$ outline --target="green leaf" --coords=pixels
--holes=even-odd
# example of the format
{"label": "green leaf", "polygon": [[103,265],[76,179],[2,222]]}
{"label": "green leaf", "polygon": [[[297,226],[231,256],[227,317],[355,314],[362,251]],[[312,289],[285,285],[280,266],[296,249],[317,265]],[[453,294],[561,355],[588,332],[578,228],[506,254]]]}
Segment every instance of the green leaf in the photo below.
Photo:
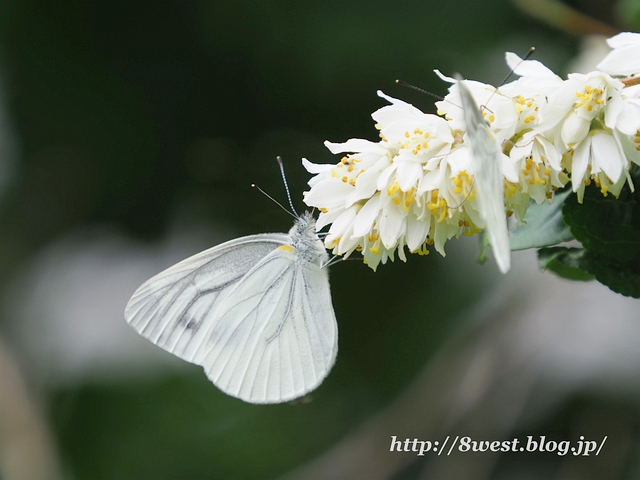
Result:
{"label": "green leaf", "polygon": [[524,218],[525,224],[517,227],[511,232],[510,239],[511,250],[514,251],[551,246],[574,239],[570,229],[563,219],[562,206],[566,198],[572,193],[570,189],[565,190],[567,191],[558,192],[554,195],[550,203],[537,204],[533,199]]}
{"label": "green leaf", "polygon": [[595,278],[601,283],[607,286],[613,291],[622,295],[636,298],[640,298],[640,275],[637,270],[633,270],[625,264],[609,260],[585,249],[558,247],[552,247],[538,250],[538,264],[541,269],[552,271],[561,277],[573,280],[587,281]]}
{"label": "green leaf", "polygon": [[[584,279],[589,274],[614,291],[623,295],[640,298],[640,192],[631,190],[626,184],[617,198],[612,195],[604,196],[599,187],[593,184],[585,188],[583,202],[579,203],[576,195],[569,195],[565,201],[562,210],[563,216],[573,235],[582,245],[583,249],[544,249],[539,252],[539,263],[542,268],[548,269],[565,278]],[[640,185],[640,168],[635,167],[629,172],[634,185]]]}
{"label": "green leaf", "polygon": [[587,252],[583,249],[559,247],[542,248],[538,252],[538,265],[541,270],[549,270],[561,277],[572,280],[585,281],[593,280],[596,277],[585,270],[584,257]]}
{"label": "green leaf", "polygon": [[618,200],[612,195],[604,196],[594,184],[585,189],[583,203],[579,204],[575,195],[570,196],[566,201],[563,208],[564,218],[576,239],[589,251],[618,262],[630,262],[637,261],[640,256],[640,207],[635,196],[625,187]]}

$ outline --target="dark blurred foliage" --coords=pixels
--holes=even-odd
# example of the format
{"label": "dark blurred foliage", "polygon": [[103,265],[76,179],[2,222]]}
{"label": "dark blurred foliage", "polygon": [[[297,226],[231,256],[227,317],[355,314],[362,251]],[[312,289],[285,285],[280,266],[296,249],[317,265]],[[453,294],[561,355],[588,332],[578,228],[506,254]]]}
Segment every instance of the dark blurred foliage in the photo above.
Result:
{"label": "dark blurred foliage", "polygon": [[[576,51],[576,39],[528,19],[505,0],[419,1],[178,1],[81,1],[5,0],[0,7],[0,57],[9,113],[15,125],[20,148],[16,177],[0,203],[0,286],[6,286],[35,253],[73,229],[100,224],[113,224],[132,237],[150,244],[164,234],[176,219],[234,226],[238,234],[288,230],[292,219],[249,186],[254,182],[279,200],[285,197],[274,157],[282,155],[297,209],[309,176],[300,165],[301,156],[319,163],[337,161],[323,146],[324,139],[339,142],[355,137],[377,139],[370,113],[386,103],[375,95],[379,88],[433,113],[433,99],[394,84],[397,77],[440,95],[447,86],[432,73],[433,68],[496,84],[507,74],[501,51],[523,52],[537,43],[542,60],[559,72]],[[215,478],[273,478],[319,455],[389,403],[414,377],[447,337],[461,326],[458,314],[491,288],[477,272],[463,279],[442,275],[444,260],[433,255],[381,267],[375,274],[357,261],[332,266],[331,283],[340,331],[340,351],[336,367],[308,405],[249,406],[218,392],[195,365],[184,375],[125,382],[90,380],[45,391],[45,403],[65,470],[76,479]],[[539,431],[552,431],[554,418]],[[413,478],[410,467],[402,478]]]}

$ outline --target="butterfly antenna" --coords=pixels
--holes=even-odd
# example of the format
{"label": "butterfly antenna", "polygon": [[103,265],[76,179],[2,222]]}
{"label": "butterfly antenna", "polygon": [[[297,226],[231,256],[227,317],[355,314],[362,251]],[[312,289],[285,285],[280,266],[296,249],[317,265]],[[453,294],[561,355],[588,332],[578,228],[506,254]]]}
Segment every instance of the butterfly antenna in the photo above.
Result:
{"label": "butterfly antenna", "polygon": [[286,209],[283,205],[268,194],[258,186],[255,184],[251,184],[251,188],[252,187],[256,189],[272,201],[282,209],[288,214],[295,218],[298,218],[298,216],[293,214],[293,213]]}
{"label": "butterfly antenna", "polygon": [[398,78],[395,82],[396,84],[413,89],[422,93],[430,96],[442,101],[444,98],[440,96],[421,88],[399,79]]}
{"label": "butterfly antenna", "polygon": [[449,206],[446,208],[452,209],[456,209],[461,207],[471,195],[473,193],[473,189],[475,184],[475,175],[474,178],[467,194],[458,205],[454,206]]}
{"label": "butterfly antenna", "polygon": [[509,73],[500,84],[498,88],[499,88],[505,84],[508,80],[514,73],[517,68],[532,55],[535,51],[535,47],[532,46],[527,53],[521,60]]}
{"label": "butterfly antenna", "polygon": [[[535,51],[535,47],[532,46],[527,53],[516,66],[512,69],[510,71],[491,95],[487,101],[487,105],[491,100],[497,93],[500,87],[502,87],[514,73],[517,68],[532,55]],[[482,105],[480,108],[485,110],[490,111],[486,105]],[[456,76],[457,81],[462,81],[462,77]]]}
{"label": "butterfly antenna", "polygon": [[284,170],[283,159],[279,156],[276,157],[280,170],[283,181],[285,187],[286,193],[291,210],[295,215],[296,217],[300,217],[299,216],[296,210],[293,205],[290,193],[290,190],[287,182],[286,177]]}

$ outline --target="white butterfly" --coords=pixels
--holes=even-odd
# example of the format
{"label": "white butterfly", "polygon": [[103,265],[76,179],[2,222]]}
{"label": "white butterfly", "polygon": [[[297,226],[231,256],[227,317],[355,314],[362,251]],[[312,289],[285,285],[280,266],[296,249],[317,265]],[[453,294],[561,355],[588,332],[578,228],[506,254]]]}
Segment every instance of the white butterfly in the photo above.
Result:
{"label": "white butterfly", "polygon": [[328,374],[335,361],[337,353],[337,325],[331,301],[327,269],[323,267],[329,258],[322,242],[315,232],[315,219],[307,212],[297,219],[288,234],[277,233],[246,236],[226,242],[184,260],[147,281],[134,293],[125,310],[125,319],[135,330],[155,344],[185,360],[203,367],[209,379],[224,392],[251,403],[281,403],[300,397],[316,388]]}
{"label": "white butterfly", "polygon": [[500,168],[500,161],[501,153],[492,133],[474,99],[471,93],[460,76],[456,76],[457,82],[460,94],[469,143],[474,160],[478,163],[475,178],[478,194],[478,200],[484,213],[486,228],[492,248],[493,253],[500,271],[505,274],[510,268],[510,243],[504,205],[504,195],[503,178]]}

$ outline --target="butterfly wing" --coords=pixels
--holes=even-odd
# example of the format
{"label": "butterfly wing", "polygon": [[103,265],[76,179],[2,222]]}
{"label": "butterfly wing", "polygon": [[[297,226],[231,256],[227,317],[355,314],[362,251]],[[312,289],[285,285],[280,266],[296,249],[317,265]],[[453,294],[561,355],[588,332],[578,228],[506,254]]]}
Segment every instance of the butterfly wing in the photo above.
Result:
{"label": "butterfly wing", "polygon": [[137,289],[126,306],[125,319],[140,334],[162,348],[189,362],[200,363],[208,344],[206,335],[215,322],[218,307],[248,271],[275,249],[290,242],[290,236],[283,234],[264,234],[244,237],[227,242],[199,253],[173,266],[150,279]]}
{"label": "butterfly wing", "polygon": [[478,165],[476,172],[475,183],[478,193],[478,199],[485,215],[486,228],[496,261],[501,272],[506,273],[510,268],[510,245],[504,205],[504,193],[503,180],[500,168],[500,152],[492,134],[481,113],[471,93],[459,76],[458,83],[469,141],[473,156]]}
{"label": "butterfly wing", "polygon": [[240,280],[235,288],[219,308],[219,318],[208,335],[209,350],[202,362],[208,377],[224,392],[252,403],[279,403],[299,397],[317,387],[331,370],[337,356],[337,325],[332,305],[327,271],[315,263],[303,260],[299,251],[288,245],[274,250]]}

